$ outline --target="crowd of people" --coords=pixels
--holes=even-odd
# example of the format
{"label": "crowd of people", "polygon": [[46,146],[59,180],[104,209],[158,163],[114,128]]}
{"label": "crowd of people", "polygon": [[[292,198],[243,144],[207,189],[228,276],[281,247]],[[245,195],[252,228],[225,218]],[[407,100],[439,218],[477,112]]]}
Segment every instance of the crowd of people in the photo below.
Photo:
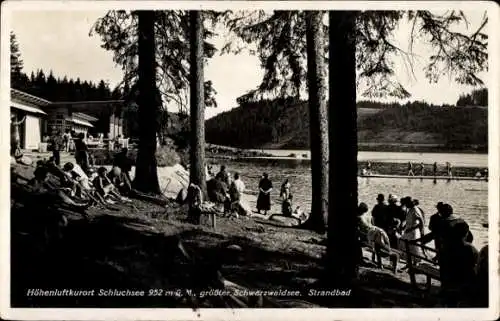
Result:
{"label": "crowd of people", "polygon": [[[395,195],[389,195],[387,204],[383,194],[379,194],[376,199],[377,203],[373,208],[370,216],[368,206],[364,203],[360,203],[358,209],[358,223],[359,241],[368,243],[373,249],[372,261],[378,256],[377,264],[381,267],[381,257],[389,257],[391,260],[393,273],[397,272],[397,264],[405,248],[404,240],[413,241],[410,246],[410,253],[415,256],[414,264],[420,264],[421,258],[426,258],[439,264],[442,288],[448,299],[457,302],[462,299],[464,293],[478,293],[476,289],[487,287],[487,245],[481,250],[481,256],[477,249],[472,245],[473,235],[466,221],[455,214],[452,205],[440,202],[436,205],[437,212],[430,217],[428,224],[429,234],[425,229],[427,219],[425,213],[419,205],[419,201],[408,196],[400,199]],[[426,244],[434,240],[434,247],[437,254],[433,257],[428,257],[424,247],[418,245]],[[408,264],[398,271],[403,271],[408,268]]]}
{"label": "crowd of people", "polygon": [[77,153],[75,153],[75,162],[68,162],[61,166],[57,163],[61,161],[55,157],[51,157],[47,160],[41,160],[37,162],[34,174],[34,178],[27,183],[32,189],[33,193],[39,196],[44,196],[47,201],[51,203],[67,206],[74,210],[84,210],[93,205],[100,204],[104,205],[113,204],[117,202],[130,202],[129,196],[132,191],[132,188],[129,173],[132,167],[130,159],[127,158],[127,150],[125,149],[116,155],[112,169],[109,171],[104,167],[97,168],[89,166],[87,150],[77,148]]}
{"label": "crowd of people", "polygon": [[[209,201],[222,205],[224,213],[250,216],[253,215],[249,205],[242,199],[242,195],[246,188],[244,183],[241,178],[239,173],[234,173],[233,179],[226,169],[226,165],[221,165],[219,171],[213,176],[212,166],[207,167],[207,173],[210,178],[207,182],[207,189]],[[279,197],[281,204],[281,215],[288,217],[296,217],[301,223],[308,218],[299,206],[293,207],[293,196],[291,192],[291,185],[288,179],[285,179],[281,186]],[[273,190],[273,184],[267,173],[263,173],[258,185],[258,193],[255,213],[269,216],[272,206],[272,199],[271,194]]]}

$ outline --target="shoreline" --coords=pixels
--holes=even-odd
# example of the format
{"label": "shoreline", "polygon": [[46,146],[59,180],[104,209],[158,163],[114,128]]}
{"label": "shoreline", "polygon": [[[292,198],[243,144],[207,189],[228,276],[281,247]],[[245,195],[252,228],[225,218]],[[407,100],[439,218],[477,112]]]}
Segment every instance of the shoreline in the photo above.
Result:
{"label": "shoreline", "polygon": [[[243,162],[279,165],[279,163],[288,164],[286,163],[302,166],[309,166],[311,161],[310,158],[275,157],[247,157],[211,156],[206,158],[219,164],[221,160],[237,162]],[[386,176],[390,175],[408,177],[407,162],[383,161],[371,161],[371,169],[372,175],[381,175]],[[452,170],[453,177],[460,177],[475,178],[475,176],[478,171],[482,173],[484,169],[489,168],[486,166],[454,166]],[[425,172],[422,176],[419,170],[419,164],[414,163],[414,173],[416,177],[420,176],[429,177],[429,178],[434,177],[432,170],[432,164],[428,163],[424,163]],[[441,178],[447,176],[446,170],[444,166],[440,164],[436,173],[436,178]],[[367,161],[358,161],[358,177],[372,177],[367,175],[365,176],[361,175],[361,170],[366,167]]]}
{"label": "shoreline", "polygon": [[[430,153],[461,154],[488,154],[488,146],[484,145],[451,146],[447,146],[443,144],[412,144],[390,143],[358,143],[358,151],[363,152],[378,152],[411,153]],[[271,146],[255,147],[240,147],[226,146],[208,143],[206,144],[208,152],[211,149],[217,149],[220,154],[238,154],[253,155],[258,154],[264,156],[277,156],[277,154],[271,151],[292,151],[300,156],[302,153],[310,154],[310,149],[305,146],[287,146],[275,147]]]}

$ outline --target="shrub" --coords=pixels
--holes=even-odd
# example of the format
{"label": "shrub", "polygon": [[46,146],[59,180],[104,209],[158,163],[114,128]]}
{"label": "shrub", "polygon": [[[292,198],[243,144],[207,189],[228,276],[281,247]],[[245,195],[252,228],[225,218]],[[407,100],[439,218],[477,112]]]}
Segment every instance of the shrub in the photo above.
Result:
{"label": "shrub", "polygon": [[177,152],[173,149],[169,147],[165,146],[162,146],[158,148],[157,149],[156,153],[157,165],[159,167],[174,166],[175,165],[181,163],[181,158]]}

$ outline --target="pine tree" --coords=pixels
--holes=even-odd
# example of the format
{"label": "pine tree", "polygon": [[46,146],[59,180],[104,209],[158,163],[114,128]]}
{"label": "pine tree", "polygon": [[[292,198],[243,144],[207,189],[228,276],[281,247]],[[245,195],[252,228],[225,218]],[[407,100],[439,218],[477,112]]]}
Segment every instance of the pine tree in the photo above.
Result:
{"label": "pine tree", "polygon": [[191,129],[190,168],[190,181],[199,187],[206,196],[205,156],[205,133],[204,92],[203,49],[203,32],[204,34],[202,13],[199,11],[190,11],[190,42],[191,46],[190,51],[190,74],[191,82],[190,91],[191,97],[190,101],[191,109]]}
{"label": "pine tree", "polygon": [[23,60],[21,59],[21,55],[18,42],[17,41],[16,36],[12,31],[10,34],[10,67],[11,87],[16,88],[23,87],[22,73],[23,65]]}
{"label": "pine tree", "polygon": [[311,215],[308,222],[311,228],[320,232],[324,232],[328,213],[328,116],[326,93],[327,88],[325,71],[326,67],[324,59],[324,32],[322,24],[323,13],[319,11],[307,11],[306,16],[307,70],[307,79],[309,91],[309,108],[310,124],[312,195],[316,201],[312,202]]}
{"label": "pine tree", "polygon": [[[426,77],[432,82],[437,82],[444,69],[455,75],[455,79],[458,83],[476,86],[484,83],[477,75],[488,68],[487,37],[483,30],[488,20],[485,13],[481,25],[469,34],[450,32],[456,25],[468,23],[463,12],[453,11],[437,14],[427,11],[363,11],[351,12],[341,11],[330,13],[330,28],[334,27],[339,34],[330,34],[330,57],[324,57],[330,65],[329,84],[339,88],[330,88],[330,111],[336,110],[330,115],[330,162],[330,166],[328,236],[328,271],[338,272],[339,277],[345,276],[347,282],[352,276],[356,266],[352,256],[357,247],[353,239],[356,228],[354,217],[358,200],[356,178],[357,169],[356,122],[356,96],[358,87],[364,96],[375,97],[391,96],[401,98],[409,97],[410,93],[404,88],[395,76],[393,58],[398,55],[413,66],[412,54],[400,49],[391,38],[400,22],[405,19],[414,26],[409,34],[412,44],[416,38],[428,41],[431,47],[436,49],[424,69]],[[266,97],[296,97],[305,78],[304,63],[306,58],[305,13],[300,11],[275,11],[271,13],[262,12],[231,12],[225,16],[225,25],[246,43],[255,43],[260,60],[265,70],[264,77],[259,87],[247,94],[246,100],[257,100]],[[346,239],[335,243],[332,232],[341,230]],[[234,48],[229,42],[223,52],[240,52],[241,48]],[[330,195],[339,191],[346,199]],[[336,253],[342,256],[345,251],[352,253],[346,257],[340,256],[334,257]],[[345,204],[344,208],[339,205],[332,206],[332,201]],[[320,195],[314,195],[313,200],[320,199]],[[332,128],[340,124],[341,130]],[[346,142],[341,141],[345,134]],[[341,250],[344,245],[348,250]]]}
{"label": "pine tree", "polygon": [[154,31],[155,15],[155,11],[137,11],[139,35],[138,43],[139,63],[138,70],[139,74],[138,85],[139,95],[138,99],[139,105],[139,111],[138,116],[140,132],[139,143],[136,166],[136,175],[133,184],[134,188],[140,191],[153,193],[157,194],[161,193],[158,180],[157,169],[156,151],[158,127],[157,126],[157,112],[161,106],[159,103],[155,94],[158,92],[156,84],[155,43]]}
{"label": "pine tree", "polygon": [[59,91],[58,88],[59,87],[57,81],[54,76],[52,70],[50,70],[49,75],[47,79],[46,89],[43,95],[43,97],[49,100],[57,101],[61,98],[57,96]]}

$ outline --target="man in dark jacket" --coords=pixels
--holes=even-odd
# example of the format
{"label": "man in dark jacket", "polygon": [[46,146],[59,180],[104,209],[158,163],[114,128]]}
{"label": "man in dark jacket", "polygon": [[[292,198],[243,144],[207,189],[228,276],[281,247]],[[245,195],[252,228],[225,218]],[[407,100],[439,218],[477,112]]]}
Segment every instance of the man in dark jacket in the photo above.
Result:
{"label": "man in dark jacket", "polygon": [[374,225],[381,228],[385,231],[387,232],[388,226],[387,210],[387,206],[385,203],[385,198],[383,194],[378,194],[377,199],[376,197],[377,203],[373,208],[372,211],[373,226]]}

